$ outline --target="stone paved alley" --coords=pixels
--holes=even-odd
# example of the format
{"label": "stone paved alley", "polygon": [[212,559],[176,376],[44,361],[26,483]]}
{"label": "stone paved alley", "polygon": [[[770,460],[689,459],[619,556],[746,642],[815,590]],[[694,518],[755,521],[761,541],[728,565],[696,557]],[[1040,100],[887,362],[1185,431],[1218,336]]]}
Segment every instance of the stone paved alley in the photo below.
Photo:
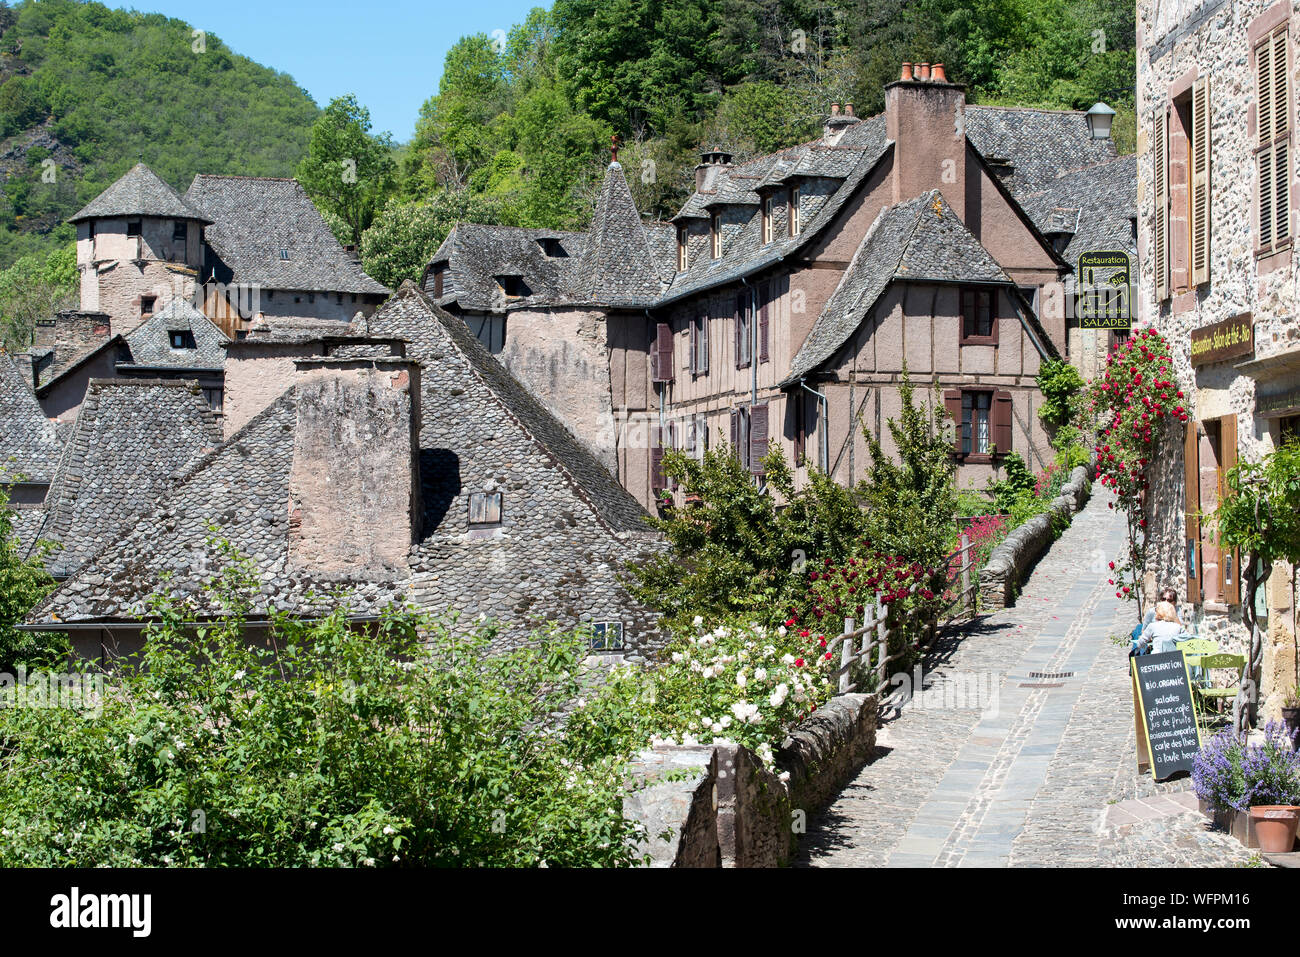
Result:
{"label": "stone paved alley", "polygon": [[1227,835],[1210,828],[1198,812],[1188,777],[1158,785],[1136,770],[1134,721],[1126,647],[1110,639],[1129,631],[1133,605],[1117,600],[1107,582],[1106,563],[1122,549],[1124,531],[1121,516],[1107,508],[1108,494],[1099,491],[1041,561],[1013,607],[978,619],[958,634],[940,639],[924,664],[927,706],[947,687],[997,687],[997,708],[984,715],[979,707],[908,707],[885,718],[877,738],[877,755],[809,827],[800,866],[969,866],[1231,866],[1248,862],[1254,855]]}

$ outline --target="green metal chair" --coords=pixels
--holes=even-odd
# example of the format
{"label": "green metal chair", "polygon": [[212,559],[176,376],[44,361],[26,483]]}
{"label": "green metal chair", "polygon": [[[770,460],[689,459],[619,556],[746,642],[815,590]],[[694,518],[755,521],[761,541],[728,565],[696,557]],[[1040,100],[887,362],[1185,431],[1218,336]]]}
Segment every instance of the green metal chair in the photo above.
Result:
{"label": "green metal chair", "polygon": [[[1235,699],[1239,691],[1246,664],[1246,656],[1230,654],[1210,654],[1201,656],[1198,663],[1199,667],[1207,672],[1207,686],[1193,685],[1193,693],[1208,708],[1211,702],[1221,702]],[[1235,672],[1235,680],[1229,685],[1222,687],[1208,686],[1208,673],[1215,670],[1230,670]],[[1216,709],[1220,717],[1225,717],[1220,709]]]}
{"label": "green metal chair", "polygon": [[1220,650],[1219,644],[1213,639],[1194,638],[1189,640],[1177,643],[1177,648],[1183,652],[1187,663],[1190,669],[1193,682],[1200,684],[1207,684],[1207,674],[1201,666],[1201,659],[1210,655],[1218,654]]}

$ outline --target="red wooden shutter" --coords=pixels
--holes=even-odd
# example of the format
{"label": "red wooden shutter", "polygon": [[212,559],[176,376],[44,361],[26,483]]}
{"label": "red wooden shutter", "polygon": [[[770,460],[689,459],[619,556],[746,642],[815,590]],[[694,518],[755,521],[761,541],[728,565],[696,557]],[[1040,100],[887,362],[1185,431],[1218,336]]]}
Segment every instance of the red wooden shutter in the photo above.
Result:
{"label": "red wooden shutter", "polygon": [[762,459],[768,450],[769,433],[768,422],[768,414],[769,408],[767,404],[752,406],[750,410],[750,449],[749,460],[751,473],[762,474],[763,469]]}
{"label": "red wooden shutter", "polygon": [[770,288],[769,284],[765,283],[759,287],[760,302],[758,331],[759,345],[758,349],[759,353],[758,358],[760,362],[769,362],[769,300]]}
{"label": "red wooden shutter", "polygon": [[947,412],[954,419],[955,429],[954,452],[960,456],[962,449],[962,395],[960,390],[944,390],[944,402]]}
{"label": "red wooden shutter", "polygon": [[993,399],[991,415],[991,437],[997,454],[1006,454],[1012,451],[1012,397],[1010,392],[1004,391],[996,391]]}
{"label": "red wooden shutter", "polygon": [[658,323],[656,329],[656,334],[654,382],[669,382],[673,380],[673,336],[671,326],[666,323]]}
{"label": "red wooden shutter", "polygon": [[1197,424],[1193,421],[1186,424],[1184,448],[1185,550],[1184,559],[1187,577],[1187,601],[1200,605],[1203,599],[1202,593],[1199,513],[1200,509],[1199,476],[1199,457]]}

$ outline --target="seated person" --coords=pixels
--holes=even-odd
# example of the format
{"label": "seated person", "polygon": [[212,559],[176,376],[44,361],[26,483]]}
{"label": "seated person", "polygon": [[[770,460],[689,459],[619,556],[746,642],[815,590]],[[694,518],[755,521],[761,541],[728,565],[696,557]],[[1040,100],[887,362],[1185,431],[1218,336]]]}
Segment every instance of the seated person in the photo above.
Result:
{"label": "seated person", "polygon": [[1183,628],[1179,620],[1175,606],[1169,602],[1163,600],[1156,605],[1154,620],[1145,626],[1138,641],[1139,648],[1149,647],[1152,653],[1158,654],[1178,650],[1175,642],[1183,633]]}

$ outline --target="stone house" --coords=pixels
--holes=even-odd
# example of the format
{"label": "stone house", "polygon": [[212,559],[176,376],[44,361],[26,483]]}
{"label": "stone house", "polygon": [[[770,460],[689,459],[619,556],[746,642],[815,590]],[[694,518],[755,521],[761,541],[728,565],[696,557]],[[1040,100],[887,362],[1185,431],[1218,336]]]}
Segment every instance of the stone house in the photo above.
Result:
{"label": "stone house", "polygon": [[258,332],[228,345],[226,437],[177,470],[153,494],[150,509],[55,591],[29,618],[29,628],[68,631],[81,654],[104,660],[139,649],[150,596],[173,586],[192,596],[222,567],[212,539],[222,537],[253,560],[261,591],[251,619],[254,636],[274,610],[310,614],[320,608],[321,595],[347,591],[356,623],[363,625],[396,600],[435,610],[498,620],[502,645],[518,642],[535,626],[551,620],[567,627],[591,625],[593,650],[638,656],[660,643],[655,616],[629,598],[620,579],[624,564],[654,546],[644,511],[601,464],[489,354],[462,322],[434,305],[410,283],[369,319],[363,336],[331,337]]}
{"label": "stone house", "polygon": [[[1169,340],[1192,422],[1163,451],[1164,470],[1153,487],[1152,563],[1148,583],[1176,586],[1202,630],[1234,646],[1244,645],[1241,557],[1218,547],[1210,517],[1221,495],[1225,473],[1240,459],[1257,459],[1300,431],[1300,323],[1296,310],[1300,263],[1295,262],[1295,53],[1300,17],[1290,0],[1184,0],[1138,3],[1138,176],[1141,322],[1160,331]],[[1261,691],[1267,713],[1275,714],[1283,694],[1300,680],[1296,658],[1295,568],[1260,569],[1266,580],[1257,609],[1268,621]]]}
{"label": "stone house", "polygon": [[[819,140],[737,164],[720,148],[703,153],[693,193],[672,223],[642,223],[617,158],[609,167],[588,233],[554,233],[474,225],[459,225],[433,257],[421,282],[427,294],[456,315],[570,428],[644,506],[660,500],[666,483],[660,468],[665,447],[698,452],[721,439],[754,469],[771,441],[797,462],[817,464],[848,485],[863,477],[867,453],[860,422],[891,446],[885,422],[899,410],[898,383],[905,362],[919,386],[937,386],[956,423],[953,446],[963,484],[982,485],[1012,450],[1039,468],[1054,455],[1037,417],[1039,363],[1048,358],[1096,355],[1095,335],[1070,326],[1066,297],[1072,267],[1062,253],[1100,242],[1111,249],[1130,239],[1132,200],[1131,165],[1117,164],[1113,141],[1093,134],[1085,113],[980,107],[966,104],[963,88],[906,64],[902,78],[888,87],[885,113],[863,120],[835,108]],[[1123,198],[1089,196],[1084,178],[1072,189],[1057,181],[1060,174],[1100,165]],[[1072,222],[1061,225],[1065,203],[1076,203]]]}

